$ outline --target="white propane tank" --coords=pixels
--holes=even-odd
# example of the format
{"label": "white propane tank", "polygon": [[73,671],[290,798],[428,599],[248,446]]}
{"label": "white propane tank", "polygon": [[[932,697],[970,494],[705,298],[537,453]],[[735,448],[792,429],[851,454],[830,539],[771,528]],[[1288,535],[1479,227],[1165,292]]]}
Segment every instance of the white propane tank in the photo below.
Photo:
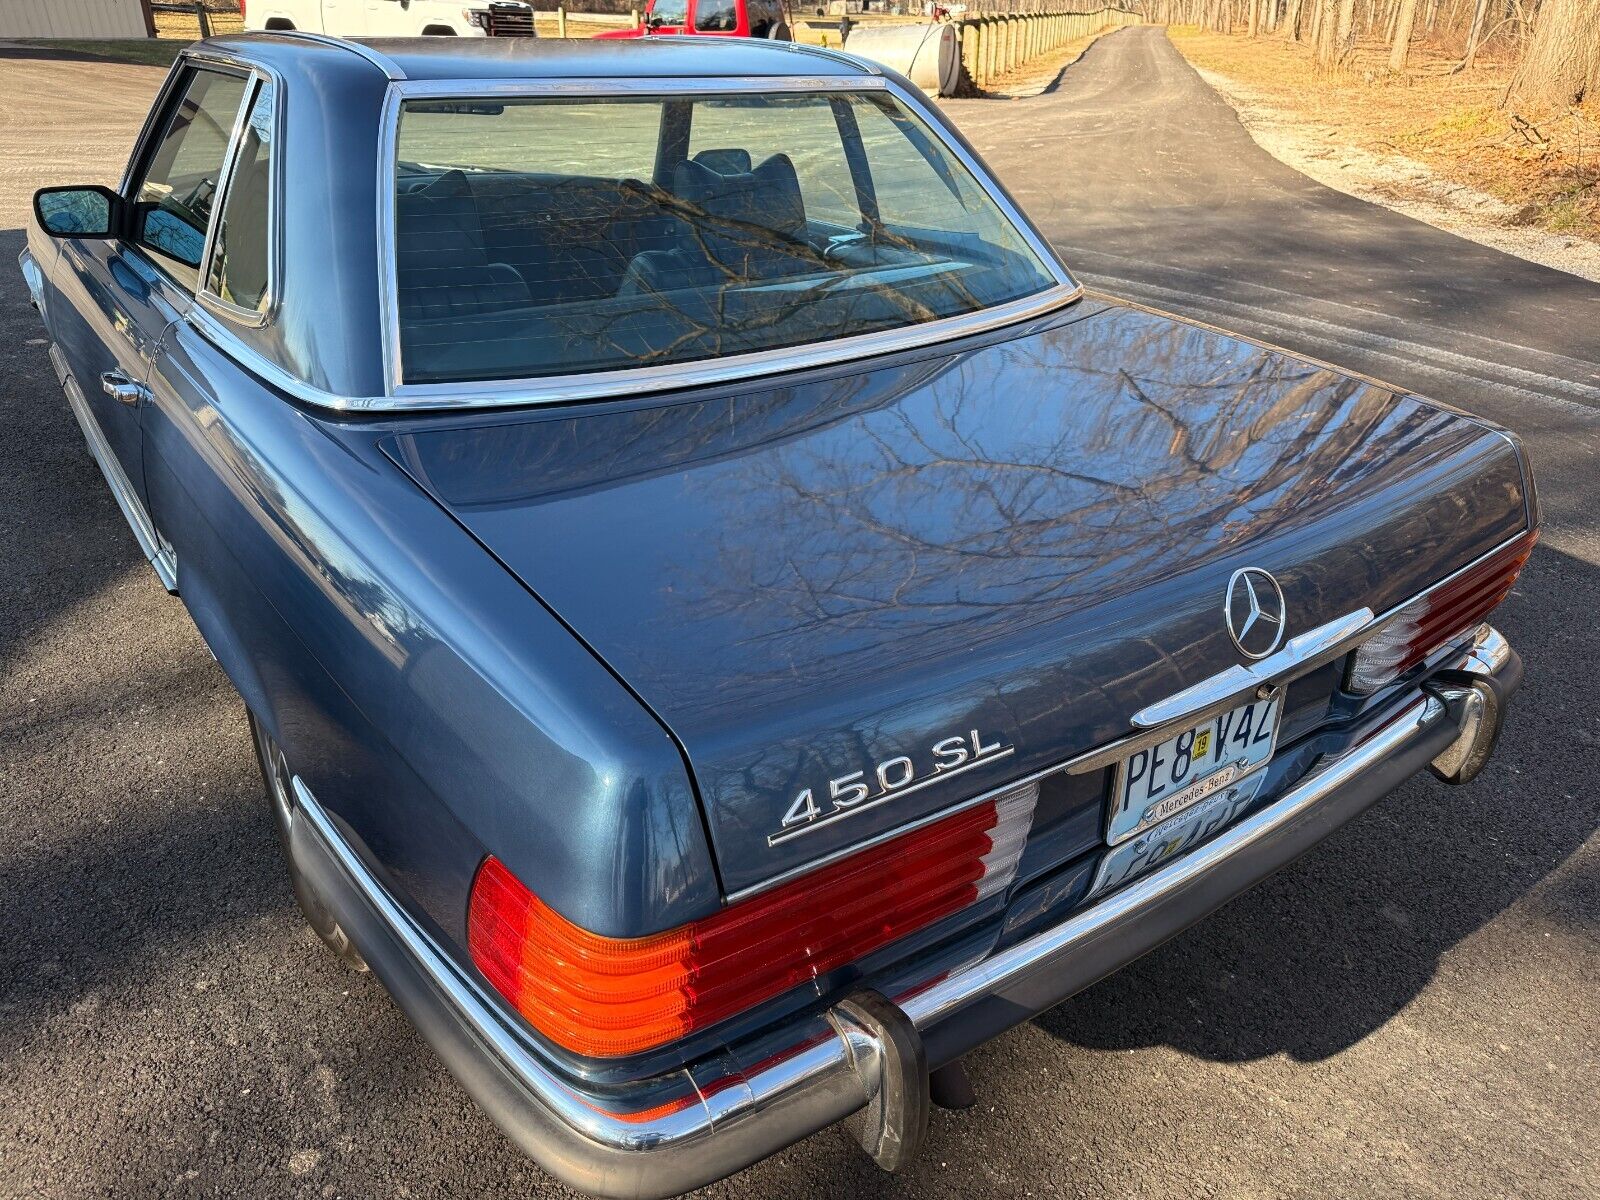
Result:
{"label": "white propane tank", "polygon": [[844,49],[848,52],[902,73],[926,93],[945,96],[953,95],[958,85],[960,69],[959,39],[954,25],[942,23],[920,25],[870,26],[857,25],[850,30]]}

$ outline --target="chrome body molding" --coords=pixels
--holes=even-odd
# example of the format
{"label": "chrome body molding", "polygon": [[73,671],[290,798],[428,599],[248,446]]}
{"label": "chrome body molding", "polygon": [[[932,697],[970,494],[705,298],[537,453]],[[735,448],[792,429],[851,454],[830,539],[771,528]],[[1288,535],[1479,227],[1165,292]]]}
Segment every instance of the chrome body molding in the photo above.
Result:
{"label": "chrome body molding", "polygon": [[169,593],[177,593],[177,565],[175,553],[161,538],[131,482],[110,447],[58,348],[52,344],[49,349],[49,357],[93,458],[99,466],[115,499],[146,558]]}
{"label": "chrome body molding", "polygon": [[[714,1181],[893,1093],[885,1078],[892,1061],[881,1032],[862,1024],[852,1003],[800,1021],[782,1035],[778,1050],[732,1046],[689,1068],[644,1083],[644,1096],[678,1095],[677,1103],[636,1102],[633,1113],[552,1068],[517,1020],[398,903],[302,780],[296,779],[290,849],[368,962],[470,1093],[520,1146],[562,1181],[600,1196],[665,1197]],[[909,978],[892,999],[920,1038],[943,1049],[931,1066],[1071,995],[1214,909],[1319,841],[1461,736],[1471,714],[1418,689],[1396,700],[1352,733],[1344,751],[1322,759],[1283,794],[1199,847],[1047,929],[1001,947],[933,980]],[[1469,673],[1498,674],[1508,692],[1520,676],[1520,663],[1499,635],[1486,625],[1462,662]]]}
{"label": "chrome body molding", "polygon": [[[383,887],[300,778],[293,779],[296,808],[291,820],[291,847],[329,897],[351,896],[351,886],[420,973],[421,980],[473,1042],[533,1105],[539,1122],[537,1159],[559,1179],[602,1195],[673,1195],[722,1177],[866,1106],[877,1094],[879,1043],[868,1031],[844,1019],[814,1021],[787,1054],[758,1072],[743,1073],[730,1054],[720,1075],[712,1071],[683,1071],[678,1090],[692,1099],[678,1110],[639,1121],[582,1092],[547,1065],[476,979],[456,965]],[[395,992],[404,987],[389,975],[391,957],[362,945],[363,913],[336,912],[376,974]],[[417,1020],[426,1036],[431,1022]],[[480,1099],[493,1115],[498,1106]],[[507,1130],[526,1147],[517,1130]]]}

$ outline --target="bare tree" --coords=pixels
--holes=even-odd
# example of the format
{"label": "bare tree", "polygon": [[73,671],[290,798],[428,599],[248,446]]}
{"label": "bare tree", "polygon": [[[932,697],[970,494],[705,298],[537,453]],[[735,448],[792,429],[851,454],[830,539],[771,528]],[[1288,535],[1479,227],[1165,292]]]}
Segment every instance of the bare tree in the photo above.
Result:
{"label": "bare tree", "polygon": [[1287,0],[1287,6],[1281,29],[1282,34],[1285,39],[1291,41],[1299,41],[1301,37],[1301,24],[1302,0]]}
{"label": "bare tree", "polygon": [[1544,0],[1536,19],[1532,38],[1511,85],[1511,93],[1525,102],[1563,108],[1600,97],[1600,0]]}
{"label": "bare tree", "polygon": [[1465,54],[1461,63],[1457,69],[1469,68],[1474,64],[1481,41],[1488,8],[1488,0],[1476,0],[1471,24],[1467,37]]}
{"label": "bare tree", "polygon": [[1416,16],[1417,0],[1400,0],[1395,18],[1389,61],[1390,72],[1401,73],[1406,65]]}

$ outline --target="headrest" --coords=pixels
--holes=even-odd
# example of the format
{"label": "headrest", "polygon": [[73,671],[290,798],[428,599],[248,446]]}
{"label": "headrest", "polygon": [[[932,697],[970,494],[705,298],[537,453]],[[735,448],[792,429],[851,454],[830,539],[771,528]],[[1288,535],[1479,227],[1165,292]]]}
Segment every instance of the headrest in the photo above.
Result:
{"label": "headrest", "polygon": [[700,151],[693,156],[693,161],[724,175],[749,173],[752,168],[752,159],[749,151],[741,148],[714,148]]}
{"label": "headrest", "polygon": [[789,157],[780,153],[770,157],[752,170],[725,175],[694,160],[679,163],[674,174],[674,192],[679,198],[701,209],[711,217],[769,229],[792,238],[802,238],[806,229],[804,205],[796,173]]}

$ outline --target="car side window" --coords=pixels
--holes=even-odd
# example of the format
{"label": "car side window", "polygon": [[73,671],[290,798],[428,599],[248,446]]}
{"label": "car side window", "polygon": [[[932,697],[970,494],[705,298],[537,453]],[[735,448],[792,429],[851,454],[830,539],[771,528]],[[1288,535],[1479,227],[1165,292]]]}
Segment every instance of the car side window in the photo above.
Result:
{"label": "car side window", "polygon": [[192,290],[198,290],[200,266],[215,199],[233,129],[247,83],[246,77],[198,68],[191,73],[176,104],[172,107],[134,195],[132,240],[146,250],[166,273]]}
{"label": "car side window", "polygon": [[775,30],[784,25],[784,14],[780,0],[749,0],[748,9],[750,24],[750,36],[754,38],[771,38]]}
{"label": "car side window", "polygon": [[225,302],[253,312],[263,311],[268,300],[270,251],[269,212],[271,201],[271,165],[275,92],[271,82],[262,82],[253,99],[217,227],[207,289]]}
{"label": "car side window", "polygon": [[733,32],[737,27],[737,0],[699,0],[695,5],[695,18],[694,27],[697,31],[712,32]]}

